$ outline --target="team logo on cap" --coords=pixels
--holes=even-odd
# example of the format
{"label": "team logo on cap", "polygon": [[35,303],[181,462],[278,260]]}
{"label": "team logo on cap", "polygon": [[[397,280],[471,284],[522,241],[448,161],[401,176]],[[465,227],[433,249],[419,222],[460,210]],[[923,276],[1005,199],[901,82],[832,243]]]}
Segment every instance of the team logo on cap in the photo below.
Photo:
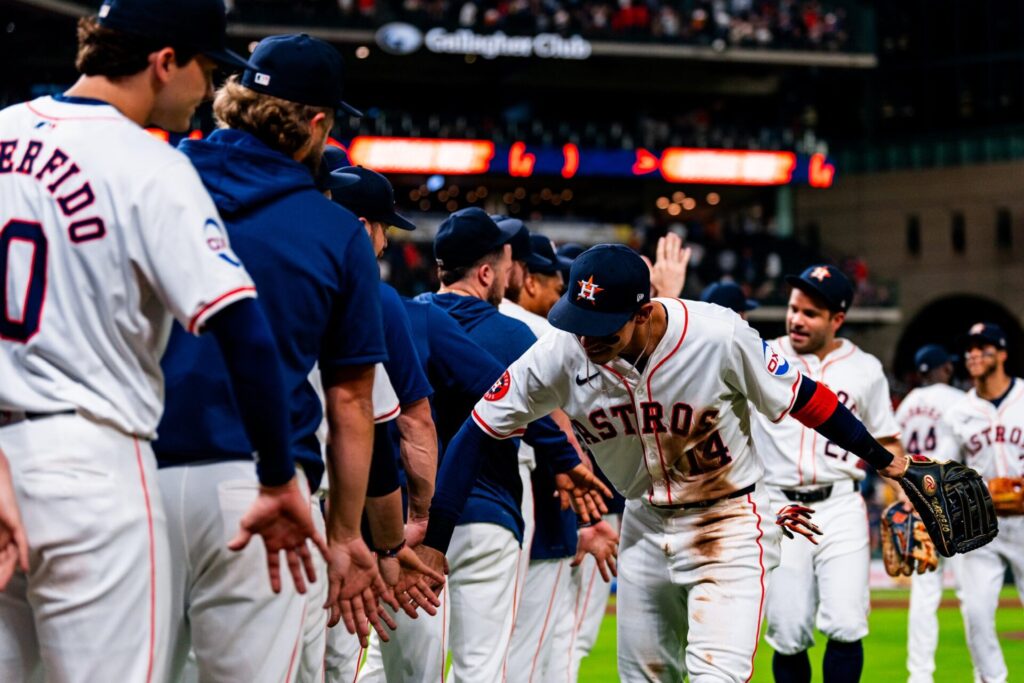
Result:
{"label": "team logo on cap", "polygon": [[254,81],[258,84],[264,86],[269,86],[271,79],[270,75],[265,73],[258,72],[255,74]]}
{"label": "team logo on cap", "polygon": [[511,383],[509,372],[506,370],[503,374],[484,395],[484,399],[488,401],[497,401],[504,397],[509,391]]}
{"label": "team logo on cap", "polygon": [[821,266],[817,266],[808,276],[817,280],[822,283],[826,278],[830,278],[831,274],[827,267]]}
{"label": "team logo on cap", "polygon": [[595,296],[600,292],[605,290],[594,282],[593,274],[585,281],[580,279],[578,283],[580,290],[576,298],[589,301],[596,304]]}
{"label": "team logo on cap", "polygon": [[969,333],[971,335],[978,335],[984,333],[985,324],[980,322],[975,324],[970,328]]}

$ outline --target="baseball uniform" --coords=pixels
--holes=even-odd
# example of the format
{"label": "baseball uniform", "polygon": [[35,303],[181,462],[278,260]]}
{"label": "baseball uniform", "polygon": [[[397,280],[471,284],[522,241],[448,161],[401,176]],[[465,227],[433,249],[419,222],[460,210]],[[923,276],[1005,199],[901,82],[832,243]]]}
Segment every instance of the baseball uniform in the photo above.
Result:
{"label": "baseball uniform", "polygon": [[[977,678],[986,682],[1001,683],[1007,680],[1008,672],[995,627],[995,616],[1004,576],[1008,567],[1012,572],[1019,596],[1024,602],[1024,516],[1000,515],[998,536],[990,543],[962,556],[958,568],[964,578],[961,594],[961,606],[964,616],[968,644]],[[1024,477],[1024,380],[1013,378],[1005,395],[994,401],[982,399],[973,388],[944,415],[960,448],[960,460],[977,471],[987,480],[999,477]]]}
{"label": "baseball uniform", "polygon": [[678,680],[686,673],[694,680],[745,680],[750,676],[768,575],[777,562],[779,532],[773,523],[762,521],[769,502],[761,484],[762,466],[751,450],[749,403],[778,420],[786,416],[794,400],[800,377],[792,366],[767,368],[765,347],[754,331],[730,311],[700,303],[657,298],[667,313],[667,331],[641,371],[619,358],[604,365],[591,364],[575,336],[558,331],[541,340],[513,365],[472,412],[478,427],[495,438],[514,436],[535,416],[562,406],[608,479],[627,499],[620,542],[618,619],[619,671],[623,680]]}
{"label": "baseball uniform", "polygon": [[[901,438],[907,452],[924,455],[939,461],[959,460],[959,449],[951,430],[943,415],[964,397],[964,392],[949,385],[940,383],[916,388],[909,393],[899,405],[895,416],[901,431]],[[960,558],[940,558],[939,567],[936,571],[912,575],[908,625],[908,649],[907,664],[910,683],[932,683],[935,666],[934,657],[938,642],[939,628],[937,612],[942,596],[944,566],[954,566]]]}
{"label": "baseball uniform", "polygon": [[[781,562],[773,577],[767,605],[768,641],[779,654],[794,654],[813,646],[815,624],[829,639],[843,643],[857,642],[868,633],[867,617],[869,608],[868,573],[870,554],[866,510],[858,485],[865,475],[858,457],[792,419],[773,423],[758,416],[754,430],[758,453],[765,463],[767,484],[773,512],[796,501],[814,508],[814,521],[823,531],[818,544],[784,543]],[[888,385],[880,362],[846,339],[837,339],[837,346],[822,359],[814,354],[797,354],[786,336],[771,343],[783,355],[784,361],[806,376],[829,387],[876,439],[900,435],[890,403]]]}
{"label": "baseball uniform", "polygon": [[155,484],[156,466],[150,446],[161,411],[164,386],[159,364],[174,317],[193,334],[222,309],[256,294],[252,281],[231,250],[218,213],[187,158],[138,127],[111,105],[91,99],[57,96],[38,99],[0,111],[0,272],[4,272],[0,332],[0,445],[10,462],[31,552],[30,572],[15,575],[0,604],[0,680],[27,680],[41,662],[48,676],[61,681],[149,680],[161,677],[169,643],[170,563],[163,501]]}
{"label": "baseball uniform", "polygon": [[[168,381],[167,406],[155,447],[160,464],[159,481],[169,508],[172,548],[175,552],[175,641],[172,676],[177,676],[191,640],[202,680],[295,680],[301,667],[306,620],[323,618],[322,601],[312,602],[326,587],[326,567],[318,554],[314,554],[319,580],[304,597],[289,587],[274,595],[264,575],[265,549],[256,543],[236,554],[225,547],[224,530],[232,530],[257,493],[252,448],[237,414],[235,393],[227,382],[221,355],[210,339],[190,339],[177,328],[162,362]],[[228,235],[262,292],[260,303],[272,325],[290,399],[291,450],[313,492],[318,488],[325,468],[316,434],[323,416],[320,400],[307,378],[316,363],[324,374],[352,365],[370,365],[386,360],[379,301],[378,268],[363,225],[350,213],[323,197],[307,168],[243,131],[223,128],[202,141],[186,141],[181,148],[192,161],[226,220]],[[311,498],[310,509],[318,525],[323,526],[319,503]],[[318,643],[307,645],[318,650],[314,660],[323,662],[323,631]]]}

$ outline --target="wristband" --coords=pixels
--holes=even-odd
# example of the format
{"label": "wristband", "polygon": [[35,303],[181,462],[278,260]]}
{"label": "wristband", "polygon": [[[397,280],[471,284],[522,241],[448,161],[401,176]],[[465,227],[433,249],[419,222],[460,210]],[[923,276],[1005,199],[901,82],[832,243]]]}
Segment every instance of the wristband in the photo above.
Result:
{"label": "wristband", "polygon": [[395,558],[401,550],[405,548],[407,542],[403,539],[399,544],[389,549],[381,549],[374,546],[373,551],[377,554],[379,558]]}

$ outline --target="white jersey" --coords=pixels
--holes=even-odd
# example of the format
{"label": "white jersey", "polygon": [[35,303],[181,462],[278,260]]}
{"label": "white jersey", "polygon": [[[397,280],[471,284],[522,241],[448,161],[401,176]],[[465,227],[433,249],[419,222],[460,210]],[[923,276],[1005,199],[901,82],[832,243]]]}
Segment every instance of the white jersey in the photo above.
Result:
{"label": "white jersey", "polygon": [[45,97],[0,111],[0,270],[3,274],[0,314],[0,410],[54,412],[72,409],[131,434],[152,439],[162,411],[163,381],[159,364],[172,324],[171,314],[194,334],[210,316],[237,300],[255,295],[254,283],[230,248],[219,215],[187,157],[145,132],[110,105],[76,103]]}
{"label": "white jersey", "polygon": [[[840,402],[864,423],[869,433],[877,439],[898,436],[900,432],[893,413],[887,380],[880,362],[848,340],[838,339],[839,345],[822,359],[813,354],[797,354],[786,335],[775,340],[773,344],[800,373],[827,386],[838,396]],[[755,431],[758,452],[765,464],[767,484],[783,488],[828,484],[850,479],[862,480],[865,475],[862,462],[858,457],[795,420],[785,420],[773,424],[758,418]]]}
{"label": "white jersey", "polygon": [[561,406],[571,419],[581,443],[589,447],[612,484],[627,498],[641,498],[660,506],[714,499],[756,483],[763,474],[761,463],[752,454],[750,403],[776,421],[788,415],[801,377],[791,365],[780,365],[770,347],[736,313],[710,304],[672,299],[655,299],[667,312],[667,331],[640,372],[620,358],[602,366],[592,364],[574,335],[557,330],[547,335],[515,362],[476,406],[472,414],[479,427],[498,439],[521,435],[529,422]]}
{"label": "white jersey", "polygon": [[502,299],[498,307],[499,312],[522,322],[528,326],[538,340],[555,329],[545,318],[526,309],[520,305],[507,299]]}
{"label": "white jersey", "polygon": [[980,473],[986,480],[998,477],[1024,477],[1024,380],[1016,377],[1008,393],[997,408],[991,401],[978,397],[975,389],[969,390],[961,401],[954,405],[945,415],[959,447],[959,460]]}
{"label": "white jersey", "polygon": [[374,421],[376,425],[396,419],[401,413],[400,403],[383,363],[376,363],[372,393],[374,412]]}
{"label": "white jersey", "polygon": [[959,447],[947,422],[943,419],[943,415],[954,405],[964,398],[964,392],[944,383],[915,388],[908,394],[899,405],[895,416],[901,431],[901,437],[905,450],[911,454],[921,454],[939,461],[958,460]]}

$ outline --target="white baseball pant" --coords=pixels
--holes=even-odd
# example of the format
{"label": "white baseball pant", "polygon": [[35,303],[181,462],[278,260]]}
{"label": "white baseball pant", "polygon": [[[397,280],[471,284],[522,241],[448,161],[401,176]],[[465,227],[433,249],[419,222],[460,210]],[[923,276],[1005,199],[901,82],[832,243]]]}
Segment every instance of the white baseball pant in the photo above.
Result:
{"label": "white baseball pant", "polygon": [[[391,641],[379,645],[379,656],[372,647],[358,681],[407,680],[424,681],[439,680],[444,666],[446,645],[451,651],[451,667],[446,680],[450,683],[491,683],[502,680],[512,631],[514,607],[518,591],[517,576],[520,548],[513,533],[501,526],[485,523],[475,523],[456,526],[447,555],[450,571],[437,616],[431,617],[423,612],[415,619],[410,619],[403,614],[397,615],[398,629],[391,634]],[[445,619],[450,623],[446,637]]]}
{"label": "white baseball pant", "polygon": [[[569,681],[577,681],[581,660],[589,654],[597,639],[606,612],[611,590],[611,582],[605,582],[598,569],[596,560],[590,555],[586,555],[580,566],[573,568],[573,582],[576,593],[574,614],[575,618],[574,631],[571,643],[572,659]],[[621,525],[621,516],[617,514],[608,514],[603,518],[618,531]]]}
{"label": "white baseball pant", "polygon": [[769,575],[778,562],[780,534],[763,488],[759,486],[753,493],[717,502],[704,509],[658,509],[638,500],[628,500],[623,519],[619,555],[617,618],[619,676],[622,681],[680,681],[687,673],[692,683],[748,680],[752,674]]}
{"label": "white baseball pant", "polygon": [[[842,642],[855,642],[867,636],[870,604],[868,582],[870,555],[866,507],[863,498],[847,481],[834,484],[833,493],[827,500],[807,505],[814,509],[813,520],[823,531],[816,546],[799,537],[782,542],[781,561],[773,576],[767,603],[768,627],[766,641],[777,651],[785,655],[795,654],[813,646],[815,625],[830,639]],[[772,519],[781,508],[791,503],[780,491],[769,487],[771,498],[770,515]]]}
{"label": "white baseball pant", "polygon": [[1024,603],[1024,516],[1003,516],[999,518],[999,534],[993,541],[960,557],[960,571],[964,581],[961,592],[961,605],[965,626],[968,647],[971,654],[976,680],[986,683],[1006,683],[1008,672],[996,631],[995,617],[1006,568],[1011,568],[1020,600]]}
{"label": "white baseball pant", "polygon": [[957,571],[960,555],[949,558],[939,558],[939,566],[935,571],[922,574],[914,574],[911,578],[911,585],[908,620],[908,645],[907,666],[909,674],[908,683],[933,683],[935,670],[935,653],[938,645],[939,627],[937,612],[942,600],[944,573],[947,568],[953,572],[954,579],[959,589],[959,580]]}
{"label": "white baseball pant", "polygon": [[27,575],[18,571],[0,597],[0,681],[26,681],[41,676],[52,682],[130,681],[135,682],[164,681],[170,632],[171,566],[164,509],[157,483],[155,458],[148,443],[75,415],[59,415],[11,424],[0,428],[0,445],[9,460],[17,498],[30,548],[30,568]]}
{"label": "white baseball pant", "polygon": [[171,467],[158,470],[158,481],[167,506],[173,568],[171,681],[180,680],[190,643],[196,659],[199,678],[203,683],[244,681],[278,683],[298,680],[305,622],[308,606],[307,597],[297,593],[288,572],[283,572],[281,593],[271,591],[266,562],[266,548],[257,536],[240,552],[229,551],[226,544],[238,532],[240,521],[258,495],[259,485],[253,461],[230,461]]}
{"label": "white baseball pant", "polygon": [[[540,683],[566,679],[568,675],[568,649],[571,638],[573,598],[570,558],[531,561],[520,595],[520,604],[516,616],[508,659],[506,680],[510,683]],[[558,646],[562,646],[564,658],[560,658],[556,652]],[[564,665],[558,668],[560,660]]]}

